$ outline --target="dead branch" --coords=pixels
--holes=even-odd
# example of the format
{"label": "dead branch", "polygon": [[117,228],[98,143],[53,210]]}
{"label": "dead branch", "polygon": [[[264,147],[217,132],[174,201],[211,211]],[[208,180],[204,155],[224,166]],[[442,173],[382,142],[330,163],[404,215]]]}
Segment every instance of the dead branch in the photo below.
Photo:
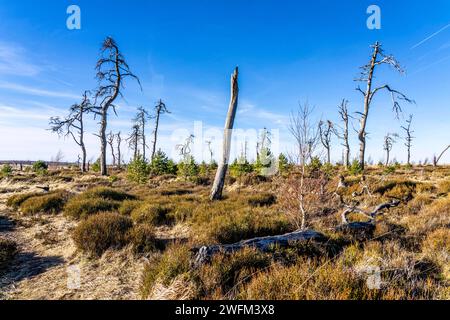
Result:
{"label": "dead branch", "polygon": [[349,224],[347,217],[348,214],[353,213],[357,213],[362,215],[368,218],[369,219],[368,223],[372,223],[375,221],[376,217],[380,211],[391,208],[396,207],[401,203],[399,200],[392,200],[392,201],[380,204],[371,211],[369,212],[360,208],[352,206],[345,206],[348,207],[344,211],[341,216],[342,222],[344,224]]}

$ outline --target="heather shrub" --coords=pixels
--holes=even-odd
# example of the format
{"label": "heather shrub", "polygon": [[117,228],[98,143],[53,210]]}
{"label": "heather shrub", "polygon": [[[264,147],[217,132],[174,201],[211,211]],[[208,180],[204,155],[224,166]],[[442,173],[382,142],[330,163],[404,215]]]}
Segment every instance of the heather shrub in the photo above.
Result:
{"label": "heather shrub", "polygon": [[213,257],[210,263],[205,264],[197,271],[201,289],[201,294],[208,298],[217,299],[223,298],[228,299],[233,298],[238,289],[251,280],[253,275],[258,271],[268,267],[271,263],[271,258],[267,255],[253,249],[246,249],[232,254],[218,254]]}
{"label": "heather shrub", "polygon": [[71,217],[79,219],[101,212],[117,210],[123,201],[135,199],[135,197],[127,193],[106,187],[97,187],[88,190],[70,199],[65,206],[64,209],[65,214]]}
{"label": "heather shrub", "polygon": [[34,214],[38,213],[55,214],[59,213],[63,208],[69,196],[69,193],[65,191],[56,191],[48,194],[44,194],[37,196],[31,197],[21,203],[20,208],[21,211],[26,214]]}
{"label": "heather shrub", "polygon": [[6,203],[8,207],[10,207],[14,209],[18,209],[23,202],[30,198],[38,196],[40,196],[43,194],[40,192],[32,192],[34,193],[29,193],[19,194],[11,196],[8,198]]}
{"label": "heather shrub", "polygon": [[120,203],[116,201],[107,200],[102,198],[92,198],[94,199],[74,197],[68,201],[64,208],[64,212],[66,215],[76,219],[81,219],[102,212],[110,211],[115,210],[119,208]]}
{"label": "heather shrub", "polygon": [[248,204],[253,207],[270,206],[276,203],[276,199],[275,195],[268,193],[264,193],[260,194],[254,195],[248,198]]}
{"label": "heather shrub", "polygon": [[158,203],[146,202],[141,205],[135,209],[131,213],[131,218],[137,223],[147,223],[151,225],[156,225],[169,224],[173,222],[172,217],[168,214],[173,210],[170,206]]}
{"label": "heather shrub", "polygon": [[100,257],[107,249],[120,248],[129,243],[129,233],[133,225],[132,220],[128,217],[115,213],[110,213],[106,212],[95,215],[89,217],[78,225],[74,231],[72,237],[77,248],[90,255]]}
{"label": "heather shrub", "polygon": [[130,232],[130,240],[133,247],[134,252],[140,254],[146,254],[155,250],[161,247],[161,245],[157,239],[155,235],[154,228],[148,225],[136,225]]}

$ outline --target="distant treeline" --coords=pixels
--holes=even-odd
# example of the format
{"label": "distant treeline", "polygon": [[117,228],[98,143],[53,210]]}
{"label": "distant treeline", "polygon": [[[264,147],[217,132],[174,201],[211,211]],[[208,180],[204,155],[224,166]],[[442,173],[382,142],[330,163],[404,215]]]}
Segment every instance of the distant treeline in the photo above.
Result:
{"label": "distant treeline", "polygon": [[[21,165],[24,166],[31,166],[38,161],[29,161],[15,160],[11,160],[3,161],[5,160],[0,160],[0,165],[8,165],[6,164],[17,166]],[[61,162],[47,161],[49,162],[44,162],[49,166],[67,166],[78,165],[77,163],[65,162]]]}

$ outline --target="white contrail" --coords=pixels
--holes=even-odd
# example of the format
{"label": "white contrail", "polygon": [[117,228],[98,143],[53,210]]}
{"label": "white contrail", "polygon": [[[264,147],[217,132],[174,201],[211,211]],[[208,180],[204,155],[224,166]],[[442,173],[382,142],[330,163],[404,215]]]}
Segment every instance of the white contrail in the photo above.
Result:
{"label": "white contrail", "polygon": [[415,45],[411,47],[411,50],[416,48],[426,42],[434,37],[445,30],[450,27],[450,23],[428,37],[421,41]]}

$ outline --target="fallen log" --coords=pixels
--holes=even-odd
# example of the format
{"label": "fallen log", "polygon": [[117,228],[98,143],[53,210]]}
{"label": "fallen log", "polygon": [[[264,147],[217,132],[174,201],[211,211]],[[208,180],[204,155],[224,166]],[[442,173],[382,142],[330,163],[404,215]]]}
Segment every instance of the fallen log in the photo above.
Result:
{"label": "fallen log", "polygon": [[191,251],[195,254],[194,265],[200,265],[207,261],[209,261],[211,257],[218,253],[224,253],[228,254],[247,248],[254,248],[261,251],[266,252],[275,246],[282,247],[288,247],[300,242],[314,241],[323,242],[328,239],[326,236],[313,230],[299,230],[294,232],[281,235],[261,237],[245,240],[232,244],[218,245],[204,246],[191,249]]}

